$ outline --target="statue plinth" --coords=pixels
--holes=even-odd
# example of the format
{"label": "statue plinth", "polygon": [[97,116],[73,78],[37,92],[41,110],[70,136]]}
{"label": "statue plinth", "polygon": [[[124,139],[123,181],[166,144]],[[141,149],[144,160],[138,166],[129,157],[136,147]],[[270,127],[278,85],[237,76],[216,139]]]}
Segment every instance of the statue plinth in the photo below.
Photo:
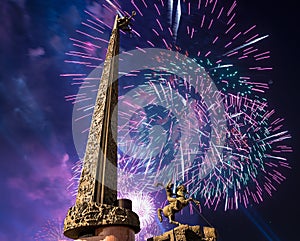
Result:
{"label": "statue plinth", "polygon": [[147,239],[147,241],[215,241],[217,240],[217,236],[216,231],[214,228],[210,227],[204,227],[202,228],[198,225],[194,226],[184,225],[179,225],[179,226],[171,230],[164,233],[164,234]]}
{"label": "statue plinth", "polygon": [[138,215],[129,209],[123,207],[104,204],[100,204],[95,202],[83,202],[74,206],[70,208],[64,221],[64,235],[72,239],[76,239],[87,236],[99,236],[100,231],[104,229],[105,232],[108,232],[106,228],[120,226],[120,228],[123,227],[130,233],[136,233],[140,231]]}

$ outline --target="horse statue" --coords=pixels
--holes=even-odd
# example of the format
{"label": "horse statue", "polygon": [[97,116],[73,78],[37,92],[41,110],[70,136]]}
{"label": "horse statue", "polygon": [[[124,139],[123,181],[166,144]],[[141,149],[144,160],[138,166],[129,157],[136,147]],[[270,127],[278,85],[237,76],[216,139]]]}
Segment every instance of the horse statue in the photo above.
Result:
{"label": "horse statue", "polygon": [[157,210],[157,214],[160,221],[161,223],[162,221],[162,214],[169,219],[169,223],[177,225],[178,225],[182,224],[176,221],[175,220],[175,213],[179,212],[180,211],[189,204],[192,200],[195,204],[199,205],[200,203],[199,201],[195,200],[192,198],[187,198],[186,196],[188,193],[186,188],[184,185],[180,185],[176,187],[176,193],[173,193],[172,189],[173,191],[174,184],[170,181],[165,188],[166,193],[169,204],[162,208],[158,208]]}

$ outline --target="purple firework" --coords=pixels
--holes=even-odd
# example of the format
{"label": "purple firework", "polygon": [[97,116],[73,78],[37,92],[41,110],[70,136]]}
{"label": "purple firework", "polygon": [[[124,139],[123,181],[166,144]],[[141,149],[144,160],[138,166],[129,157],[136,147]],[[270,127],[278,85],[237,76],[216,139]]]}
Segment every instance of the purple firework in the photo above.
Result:
{"label": "purple firework", "polygon": [[[145,48],[161,48],[186,56],[187,61],[196,63],[202,71],[193,79],[189,78],[189,66],[180,66],[182,76],[172,74],[171,68],[158,71],[132,69],[130,73],[124,74],[120,83],[119,114],[119,172],[124,178],[121,186],[126,189],[126,185],[134,190],[140,188],[140,183],[147,192],[157,192],[155,185],[162,173],[168,173],[164,182],[171,178],[187,185],[191,194],[202,200],[203,205],[215,209],[221,205],[225,210],[234,209],[263,201],[265,196],[270,195],[284,179],[284,169],[290,168],[284,154],[293,150],[284,142],[291,137],[283,128],[283,119],[276,117],[274,110],[270,110],[264,94],[268,87],[268,74],[271,69],[270,52],[266,47],[267,34],[257,33],[256,25],[243,27],[238,23],[236,10],[237,2],[228,3],[215,0],[183,1],[159,1],[152,4],[142,1],[104,1],[86,11],[87,19],[76,33],[76,37],[70,38],[75,48],[67,53],[68,59],[65,63],[74,64],[74,73],[65,73],[61,75],[71,80],[71,84],[79,87],[79,93],[66,96],[66,100],[71,101],[74,105],[74,126],[79,155],[82,159],[87,134],[100,77],[92,77],[88,74],[96,68],[100,71],[108,43],[113,17],[117,13],[124,16],[133,10],[137,12],[131,34],[122,33],[121,46],[122,55],[130,55],[132,48],[145,54]],[[213,102],[225,111],[219,120],[211,120],[211,114],[215,110],[203,100],[204,96],[214,101],[217,95],[221,101]],[[209,87],[206,91],[199,93],[203,87],[203,79],[211,79],[216,89]],[[163,65],[166,61],[176,69],[176,62],[162,56],[159,60]],[[213,153],[213,159],[207,157],[208,150]],[[220,131],[221,124],[225,128]],[[211,142],[212,137],[217,141]]]}
{"label": "purple firework", "polygon": [[34,240],[39,241],[67,241],[72,240],[67,238],[63,235],[63,223],[61,220],[57,219],[52,219],[54,220],[47,220],[42,226],[39,231],[35,234],[34,239]]}

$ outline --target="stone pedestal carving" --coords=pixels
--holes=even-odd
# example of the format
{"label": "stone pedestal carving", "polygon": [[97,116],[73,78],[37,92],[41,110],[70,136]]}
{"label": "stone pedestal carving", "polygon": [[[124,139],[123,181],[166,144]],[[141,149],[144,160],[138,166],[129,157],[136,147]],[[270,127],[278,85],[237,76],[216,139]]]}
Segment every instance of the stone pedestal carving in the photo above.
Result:
{"label": "stone pedestal carving", "polygon": [[77,239],[86,236],[94,236],[99,235],[100,230],[104,228],[115,227],[119,226],[121,227],[125,227],[129,230],[131,230],[130,233],[137,233],[140,229],[139,224],[140,226],[138,215],[129,209],[123,207],[107,205],[108,204],[101,204],[94,202],[84,202],[74,206],[70,208],[64,221],[64,235],[68,237],[73,239]]}
{"label": "stone pedestal carving", "polygon": [[171,230],[164,233],[164,234],[147,239],[147,241],[216,241],[217,239],[216,229],[209,227],[205,227],[201,228],[200,226],[197,226],[181,225]]}

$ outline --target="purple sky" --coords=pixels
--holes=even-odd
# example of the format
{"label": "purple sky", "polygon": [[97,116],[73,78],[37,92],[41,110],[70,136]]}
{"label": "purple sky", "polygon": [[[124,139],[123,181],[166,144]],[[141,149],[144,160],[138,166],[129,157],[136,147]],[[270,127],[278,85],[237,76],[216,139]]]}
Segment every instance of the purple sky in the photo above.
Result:
{"label": "purple sky", "polygon": [[[64,54],[69,50],[71,43],[69,39],[81,22],[85,8],[92,5],[94,1],[66,0],[1,0],[0,5],[0,150],[1,157],[0,168],[0,191],[1,195],[0,216],[0,241],[27,241],[34,240],[34,236],[49,219],[63,219],[68,208],[73,205],[74,200],[66,190],[71,176],[71,168],[78,159],[72,138],[72,105],[66,102],[64,96],[75,92],[68,82],[59,77],[60,73],[69,71],[71,67],[63,64]],[[296,221],[299,217],[298,177],[299,171],[297,143],[299,143],[299,101],[297,97],[298,91],[296,87],[298,74],[296,73],[299,60],[299,49],[298,42],[299,30],[296,7],[288,2],[274,3],[270,0],[256,0],[249,3],[239,3],[242,15],[251,10],[251,21],[245,17],[241,18],[246,22],[260,22],[260,28],[271,35],[274,67],[273,80],[268,96],[270,105],[277,110],[278,114],[286,119],[286,128],[291,133],[294,152],[288,156],[292,169],[287,175],[287,179],[273,196],[257,207],[246,211],[233,211],[213,213],[207,212],[209,219],[217,225],[223,240],[290,241],[299,240]]]}

